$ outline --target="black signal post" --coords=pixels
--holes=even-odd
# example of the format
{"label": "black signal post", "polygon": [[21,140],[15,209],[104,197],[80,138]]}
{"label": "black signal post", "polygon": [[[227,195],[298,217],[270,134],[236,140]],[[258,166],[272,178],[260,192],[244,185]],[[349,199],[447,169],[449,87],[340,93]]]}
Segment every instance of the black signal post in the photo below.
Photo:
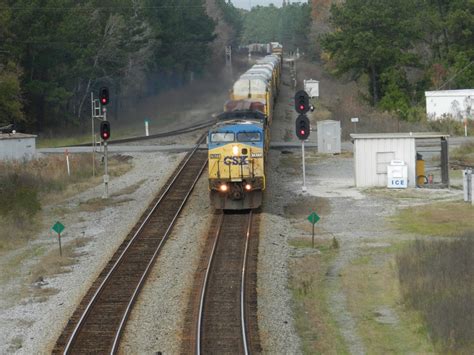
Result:
{"label": "black signal post", "polygon": [[309,137],[310,131],[310,124],[309,120],[307,116],[303,114],[300,114],[297,118],[295,122],[295,131],[296,135],[299,139],[304,141],[305,140]]}
{"label": "black signal post", "polygon": [[309,99],[309,95],[303,90],[299,90],[295,95],[294,100],[295,108],[296,112],[300,114],[304,114],[308,112],[310,109]]}

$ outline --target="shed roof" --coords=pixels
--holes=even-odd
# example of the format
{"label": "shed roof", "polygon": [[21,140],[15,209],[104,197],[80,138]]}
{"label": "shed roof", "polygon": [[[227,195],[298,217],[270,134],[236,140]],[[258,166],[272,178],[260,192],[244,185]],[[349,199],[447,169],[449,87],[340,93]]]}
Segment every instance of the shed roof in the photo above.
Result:
{"label": "shed roof", "polygon": [[460,90],[449,90],[429,91],[425,91],[425,97],[440,97],[465,96],[474,95],[474,89],[462,89]]}
{"label": "shed roof", "polygon": [[36,135],[27,134],[21,133],[0,133],[0,140],[7,139],[15,139],[30,138],[34,138],[38,136]]}
{"label": "shed roof", "polygon": [[422,138],[426,139],[435,138],[446,138],[450,135],[441,133],[431,132],[406,132],[404,133],[376,133],[354,134],[350,134],[351,138],[355,140],[356,139],[395,139],[416,138]]}

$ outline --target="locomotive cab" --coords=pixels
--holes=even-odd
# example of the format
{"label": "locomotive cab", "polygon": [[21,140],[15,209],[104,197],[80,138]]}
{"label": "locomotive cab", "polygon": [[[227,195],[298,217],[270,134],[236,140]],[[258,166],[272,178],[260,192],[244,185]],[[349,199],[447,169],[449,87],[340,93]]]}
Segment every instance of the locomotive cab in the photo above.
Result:
{"label": "locomotive cab", "polygon": [[216,209],[241,209],[256,208],[260,206],[262,201],[262,192],[265,188],[264,159],[263,147],[265,138],[263,122],[241,121],[226,123],[211,130],[208,135],[209,159],[209,186],[211,202]]}

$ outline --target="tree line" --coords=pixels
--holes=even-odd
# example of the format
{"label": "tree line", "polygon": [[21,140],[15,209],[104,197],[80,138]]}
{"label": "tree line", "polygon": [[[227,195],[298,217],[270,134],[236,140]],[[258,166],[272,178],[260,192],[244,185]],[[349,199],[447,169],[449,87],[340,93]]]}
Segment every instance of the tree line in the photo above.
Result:
{"label": "tree line", "polygon": [[295,3],[291,4],[285,4],[280,9],[272,4],[268,6],[256,6],[246,13],[243,19],[241,41],[242,44],[257,43],[279,42],[283,44],[285,49],[292,51],[297,48],[304,49],[308,44],[309,27],[311,22],[311,6],[307,3]]}
{"label": "tree line", "polygon": [[0,123],[9,123],[13,121],[37,132],[48,126],[70,124],[78,124],[90,116],[90,93],[102,86],[108,86],[114,98],[139,97],[187,82],[191,72],[201,73],[210,59],[209,43],[213,42],[215,22],[206,14],[204,0],[99,0],[0,0]]}
{"label": "tree line", "polygon": [[[321,42],[324,56],[334,65],[336,74],[346,75],[355,80],[367,78],[368,100],[374,105],[386,110],[395,112],[404,119],[417,119],[416,106],[424,101],[424,90],[451,89],[466,89],[474,87],[474,2],[470,0],[348,0],[331,5],[330,22],[332,31],[322,36]],[[324,1],[313,0],[313,4]]]}

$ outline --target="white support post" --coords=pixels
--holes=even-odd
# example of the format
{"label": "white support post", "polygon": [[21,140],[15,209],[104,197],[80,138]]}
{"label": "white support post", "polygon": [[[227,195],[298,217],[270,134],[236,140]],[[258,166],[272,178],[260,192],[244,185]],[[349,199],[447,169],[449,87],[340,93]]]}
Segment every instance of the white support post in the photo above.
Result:
{"label": "white support post", "polygon": [[[108,184],[109,180],[108,169],[108,152],[107,141],[103,141],[104,147],[104,162],[105,166],[103,179],[104,181],[104,190],[105,188],[104,194],[104,198],[107,199],[108,197]],[[103,109],[103,120],[105,121],[107,120],[106,115],[107,111],[105,107]]]}
{"label": "white support post", "polygon": [[302,140],[302,158],[303,176],[303,182],[302,191],[305,192],[307,191],[305,183],[305,153],[304,144],[304,140]]}
{"label": "white support post", "polygon": [[95,139],[94,120],[95,116],[94,109],[95,111],[94,102],[93,92],[91,92],[91,110],[92,110],[91,114],[91,118],[92,138],[91,144],[92,150],[92,167],[93,177],[95,177]]}

